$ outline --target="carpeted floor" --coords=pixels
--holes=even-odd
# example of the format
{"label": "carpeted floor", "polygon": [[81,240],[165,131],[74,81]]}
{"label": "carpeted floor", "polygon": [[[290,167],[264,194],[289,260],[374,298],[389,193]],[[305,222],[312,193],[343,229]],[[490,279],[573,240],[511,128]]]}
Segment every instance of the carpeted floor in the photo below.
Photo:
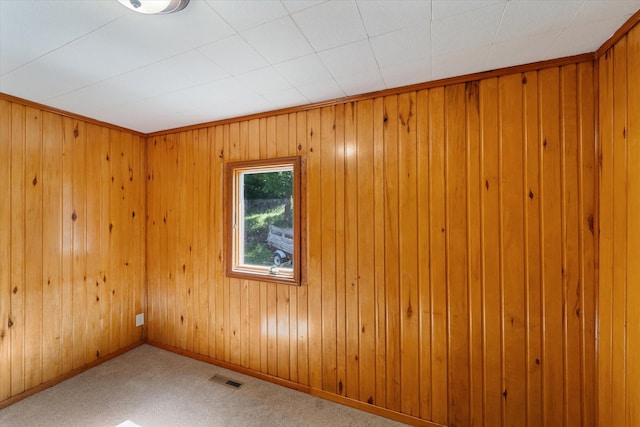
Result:
{"label": "carpeted floor", "polygon": [[[398,426],[402,424],[225,369],[146,345],[144,345],[0,411],[0,426],[6,427],[103,426],[107,427],[202,426]],[[221,375],[244,384],[237,390],[209,380],[214,374]]]}

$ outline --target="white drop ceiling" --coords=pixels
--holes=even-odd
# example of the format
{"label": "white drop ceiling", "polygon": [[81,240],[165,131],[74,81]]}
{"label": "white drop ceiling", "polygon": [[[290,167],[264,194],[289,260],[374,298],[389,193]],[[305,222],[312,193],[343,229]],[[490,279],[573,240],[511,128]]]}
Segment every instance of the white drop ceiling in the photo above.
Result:
{"label": "white drop ceiling", "polygon": [[273,110],[504,67],[595,51],[640,7],[640,0],[459,0],[252,0],[191,0],[187,8],[176,14],[148,16],[130,11],[114,0],[0,0],[0,92],[145,133]]}

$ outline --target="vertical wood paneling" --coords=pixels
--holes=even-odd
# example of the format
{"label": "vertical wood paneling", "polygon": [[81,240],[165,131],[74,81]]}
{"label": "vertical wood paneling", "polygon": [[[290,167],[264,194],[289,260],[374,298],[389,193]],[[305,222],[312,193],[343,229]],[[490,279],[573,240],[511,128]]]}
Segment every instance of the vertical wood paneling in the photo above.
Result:
{"label": "vertical wood paneling", "polygon": [[637,170],[640,159],[640,111],[637,105],[640,88],[637,77],[640,70],[640,26],[636,25],[599,59],[599,118],[600,168],[599,257],[600,261],[598,291],[598,370],[598,421],[600,425],[636,426],[640,421],[640,399],[638,343],[640,339],[640,324],[637,307],[640,300],[639,286],[640,280],[639,260],[640,218],[637,211],[640,206],[640,175]]}
{"label": "vertical wood paneling", "polygon": [[[42,154],[42,184],[43,188],[42,203],[42,220],[43,286],[43,313],[42,359],[43,363],[42,380],[47,381],[57,377],[62,373],[60,337],[61,329],[60,311],[61,307],[60,294],[62,271],[61,267],[62,247],[62,145],[62,118],[58,115],[44,112],[42,118],[43,141]],[[97,332],[96,337],[101,336]]]}
{"label": "vertical wood paneling", "polygon": [[446,212],[445,229],[448,318],[447,328],[448,332],[449,392],[450,425],[460,426],[469,424],[469,354],[467,256],[467,230],[466,217],[467,213],[466,186],[467,185],[465,127],[465,96],[463,83],[445,88],[445,205]]}
{"label": "vertical wood paneling", "polygon": [[524,189],[527,199],[525,210],[525,249],[526,258],[525,263],[526,285],[525,303],[526,307],[526,367],[527,425],[534,426],[542,424],[541,416],[542,406],[541,383],[541,314],[540,223],[540,146],[538,112],[538,78],[537,73],[525,73],[522,78],[523,87],[524,145],[526,159],[525,168],[525,185]]}
{"label": "vertical wood paneling", "polygon": [[594,178],[597,174],[596,161],[596,145],[581,142],[596,140],[595,127],[582,125],[586,123],[594,123],[596,115],[594,92],[594,67],[589,64],[578,64],[578,128],[579,154],[578,165],[580,201],[579,206],[579,224],[580,246],[579,251],[581,272],[580,273],[579,306],[580,311],[575,314],[580,317],[581,350],[581,366],[582,420],[585,425],[596,426],[596,347],[593,343],[593,338],[596,333],[596,294],[597,290],[596,271],[597,260],[596,245],[596,227],[594,223],[597,207],[597,193]]}
{"label": "vertical wood paneling", "polygon": [[627,227],[627,249],[628,253],[627,278],[629,285],[627,295],[627,303],[629,308],[627,318],[628,335],[626,352],[628,356],[627,370],[628,384],[626,392],[627,409],[625,416],[626,426],[640,424],[640,318],[637,308],[637,303],[640,299],[640,263],[636,260],[640,260],[640,219],[638,213],[640,209],[640,152],[640,108],[637,101],[640,97],[640,82],[637,77],[640,72],[640,27],[636,26],[628,35],[627,46],[627,73],[628,77],[627,100],[627,129],[626,136],[628,147],[627,155],[629,166],[627,180],[629,184],[628,191],[627,215],[629,220]]}
{"label": "vertical wood paneling", "polygon": [[6,196],[0,198],[0,229],[5,231],[0,234],[0,401],[10,398],[12,389],[11,370],[12,351],[11,346],[11,330],[8,324],[11,317],[11,251],[11,210],[12,196],[11,167],[12,157],[11,153],[12,145],[12,116],[11,105],[8,101],[0,100],[0,192]]}
{"label": "vertical wood paneling", "polygon": [[483,386],[484,425],[502,425],[502,371],[503,357],[501,343],[502,339],[500,286],[501,250],[500,232],[499,191],[501,179],[500,168],[499,147],[497,143],[499,137],[498,94],[498,82],[495,78],[480,83],[481,149],[481,177],[482,185],[480,198],[482,207],[481,214],[482,265],[483,275],[482,281],[483,319],[483,371],[485,380]]}
{"label": "vertical wood paneling", "polygon": [[96,360],[100,355],[99,337],[101,309],[100,304],[100,281],[101,260],[100,256],[101,202],[101,191],[92,191],[92,189],[101,189],[101,151],[100,147],[101,137],[101,127],[89,123],[86,128],[88,141],[92,141],[92,148],[86,151],[87,176],[86,187],[86,215],[88,219],[86,230],[86,275],[85,298],[87,310],[86,361]]}
{"label": "vertical wood paneling", "polygon": [[[589,409],[593,387],[595,305],[594,294],[595,242],[590,228],[595,202],[593,151],[595,107],[592,63],[583,63],[302,111],[207,127],[207,145],[191,130],[149,139],[147,191],[149,217],[164,221],[159,233],[150,221],[147,248],[151,341],[210,356],[275,377],[443,425],[593,425],[594,411]],[[223,162],[252,158],[273,158],[298,153],[305,157],[307,282],[299,287],[224,278],[221,267],[224,202],[222,172]],[[189,255],[188,247],[203,221],[204,206],[210,206],[210,232],[198,232],[196,248],[208,247],[210,251]],[[199,158],[211,158],[211,174],[203,174]],[[209,332],[198,338],[202,320],[208,319]],[[182,323],[191,325],[181,337]],[[157,262],[148,258],[160,252]],[[215,275],[205,272],[214,265]]]}
{"label": "vertical wood paneling", "polygon": [[[142,180],[131,181],[130,169],[136,164],[142,165],[144,146],[138,136],[134,143],[133,135],[20,104],[2,100],[0,104],[0,189],[4,189],[0,212],[0,382],[0,402],[60,377],[95,360],[140,341],[141,337],[134,328],[135,296],[144,292],[143,234],[134,233],[132,228],[118,228],[120,215],[131,221],[133,210],[144,218],[145,212],[143,197],[145,188]],[[112,296],[104,290],[106,285],[129,296],[125,305],[104,304]],[[121,283],[112,283],[112,273],[119,268],[118,259],[129,262],[129,271]],[[118,154],[123,170],[111,170],[109,165],[110,145]],[[112,198],[111,188],[119,185],[130,187],[125,191]],[[128,134],[128,144],[124,148],[119,137]],[[119,245],[110,240],[117,234]],[[132,257],[133,253],[139,254],[136,263]],[[110,133],[118,134],[110,141]]]}
{"label": "vertical wood paneling", "polygon": [[448,315],[447,298],[445,220],[446,214],[445,193],[446,189],[445,164],[445,88],[437,88],[429,90],[429,193],[430,197],[429,210],[429,233],[430,251],[433,255],[429,258],[431,288],[430,292],[431,330],[431,351],[432,377],[431,381],[432,397],[432,421],[447,425],[449,421],[448,347],[444,344],[447,339],[447,319]]}
{"label": "vertical wood paneling", "polygon": [[[298,300],[297,327],[298,337],[297,341],[298,345],[298,382],[304,385],[309,385],[309,327],[308,315],[309,303],[308,286],[301,286],[298,290]],[[308,153],[307,130],[307,116],[306,112],[298,112],[296,115],[296,138],[294,144],[297,145],[299,155],[306,159]],[[305,229],[309,225],[308,221],[301,224],[301,229]],[[306,210],[309,211],[309,199],[307,194]],[[337,154],[336,164],[340,165],[340,156]],[[307,244],[307,257],[310,253]],[[342,129],[338,125],[336,129]],[[338,142],[338,148],[340,147]]]}
{"label": "vertical wood paneling", "polygon": [[87,317],[86,296],[86,263],[87,259],[86,246],[87,205],[86,200],[87,191],[86,138],[86,127],[84,123],[74,120],[72,135],[73,141],[72,172],[73,182],[72,201],[73,211],[69,219],[71,223],[73,248],[72,253],[72,290],[71,295],[72,301],[71,308],[73,320],[72,335],[73,346],[72,357],[72,365],[74,369],[79,367],[86,363],[86,321]]}
{"label": "vertical wood paneling", "polygon": [[25,352],[25,289],[24,283],[25,265],[25,193],[25,131],[26,123],[24,106],[12,103],[11,108],[12,115],[11,132],[11,232],[11,289],[10,312],[8,322],[11,332],[11,394],[15,395],[25,390],[25,360],[27,356]]}
{"label": "vertical wood paneling", "polygon": [[[335,111],[336,131],[335,164],[335,237],[336,245],[335,249],[336,257],[335,263],[336,267],[336,321],[335,325],[336,329],[336,391],[338,395],[345,395],[346,391],[346,313],[345,309],[346,299],[346,278],[345,274],[347,261],[345,257],[345,231],[346,227],[345,220],[345,116],[345,105],[337,105]],[[305,290],[304,285],[298,292]]]}
{"label": "vertical wood paneling", "polygon": [[385,230],[385,255],[386,321],[386,407],[399,412],[401,405],[400,323],[399,264],[398,260],[399,242],[398,176],[398,145],[397,96],[389,96],[384,99],[384,123],[383,136],[384,140],[385,174]]}
{"label": "vertical wood paneling", "polygon": [[579,232],[580,218],[579,205],[581,201],[579,190],[578,174],[579,170],[578,160],[579,152],[578,145],[577,70],[577,66],[567,66],[562,69],[561,79],[562,85],[561,95],[562,101],[562,134],[563,158],[562,162],[563,176],[563,267],[563,296],[564,304],[563,311],[566,347],[579,349],[579,351],[566,352],[564,368],[565,382],[564,390],[565,396],[565,425],[582,425],[581,410],[582,399],[575,399],[570,396],[581,396],[581,367],[582,351],[580,339],[581,281],[580,243]]}
{"label": "vertical wood paneling", "polygon": [[[323,364],[322,355],[322,284],[321,279],[322,269],[322,248],[320,243],[322,239],[322,226],[321,217],[316,215],[308,215],[307,220],[308,262],[307,266],[308,284],[308,319],[307,323],[309,344],[308,361],[309,385],[316,388],[322,388],[323,379],[322,374]],[[307,115],[306,141],[307,145],[307,212],[321,212],[322,200],[322,184],[319,179],[313,180],[308,179],[309,176],[321,176],[321,136],[320,132],[321,120],[320,110],[312,110]],[[319,242],[314,245],[310,242]]]}
{"label": "vertical wood paneling", "polygon": [[[627,408],[626,396],[627,380],[626,375],[617,375],[625,372],[627,360],[626,345],[628,337],[626,327],[627,303],[627,290],[628,284],[626,272],[628,262],[627,253],[627,209],[629,184],[627,180],[627,174],[628,166],[626,133],[627,123],[627,94],[626,37],[613,46],[613,122],[612,126],[613,140],[613,178],[615,191],[613,193],[613,263],[612,270],[613,275],[612,324],[612,369],[614,373],[614,385],[611,396],[612,401],[621,408]],[[625,410],[613,410],[611,421],[613,425],[625,425]]]}
{"label": "vertical wood paneling", "polygon": [[416,172],[417,168],[416,155],[416,120],[417,110],[415,93],[409,93],[398,96],[398,106],[399,184],[400,188],[399,199],[400,222],[399,226],[400,284],[400,329],[401,353],[401,412],[415,416],[419,416],[419,407],[420,395],[419,384],[415,379],[419,370],[419,304],[417,256],[418,252],[417,217],[417,187]]}
{"label": "vertical wood paneling", "polygon": [[480,196],[481,193],[480,156],[479,87],[478,82],[471,82],[465,86],[467,102],[466,114],[467,168],[467,227],[469,235],[467,249],[467,255],[469,262],[468,276],[469,286],[468,298],[470,346],[469,354],[470,366],[469,392],[470,396],[470,425],[481,425],[483,418],[483,394],[482,390],[483,378],[482,325],[481,249]]}
{"label": "vertical wood paneling", "polygon": [[373,104],[371,100],[358,102],[357,113],[356,135],[357,143],[357,278],[359,318],[358,323],[358,335],[359,391],[360,400],[374,404],[376,376],[371,374],[376,371],[375,358],[376,353],[375,342],[375,298],[374,233],[374,213],[373,184],[374,180],[373,159]]}
{"label": "vertical wood paneling", "polygon": [[43,232],[42,179],[42,119],[40,110],[28,107],[25,112],[25,141],[25,173],[24,177],[25,199],[25,256],[25,342],[25,388],[30,389],[42,382],[42,351],[43,320],[42,316],[43,302],[42,272],[43,264]]}
{"label": "vertical wood paneling", "polygon": [[418,281],[423,285],[418,288],[419,296],[419,333],[418,348],[420,371],[420,418],[431,419],[432,397],[432,387],[431,380],[432,376],[431,345],[431,286],[430,275],[431,271],[429,262],[431,255],[430,247],[429,210],[430,206],[429,187],[429,124],[428,120],[429,96],[428,91],[420,91],[417,95],[417,111],[426,112],[417,117],[416,175],[417,179],[417,233],[423,238],[418,241]]}
{"label": "vertical wood paneling", "polygon": [[[386,373],[383,368],[386,364],[386,315],[385,311],[386,303],[384,248],[385,207],[384,188],[385,175],[384,164],[384,138],[383,134],[384,124],[384,107],[382,98],[375,98],[373,102],[373,134],[372,138],[373,150],[373,228],[374,249],[375,325],[375,344],[376,352],[375,363],[376,367],[375,390],[374,402],[378,405],[384,406],[386,401]],[[345,310],[341,304],[337,311]],[[341,207],[337,205],[337,210]]]}
{"label": "vertical wood paneling", "polygon": [[335,140],[335,107],[328,107],[321,110],[321,157],[320,161],[321,165],[320,177],[321,187],[321,202],[322,210],[328,214],[322,216],[321,237],[322,269],[321,273],[322,293],[322,338],[323,344],[322,349],[323,389],[338,394],[337,378],[336,325],[337,320],[336,307],[336,223],[335,218],[336,212],[335,171],[336,167]]}
{"label": "vertical wood paneling", "polygon": [[[346,359],[346,396],[355,399],[359,399],[359,337],[360,333],[359,329],[358,274],[358,179],[358,162],[357,119],[359,104],[355,103],[347,103],[345,107],[345,239],[345,260],[347,260],[345,267],[346,293],[345,299],[346,315],[345,331],[346,339],[345,355]],[[313,175],[310,169],[307,178],[310,185],[313,180],[309,178]],[[309,236],[309,244],[310,248],[314,246],[312,236]],[[309,275],[311,280],[311,271]]]}
{"label": "vertical wood paneling", "polygon": [[525,294],[524,217],[524,202],[525,198],[524,181],[524,145],[520,142],[523,135],[522,88],[521,75],[512,75],[500,79],[499,92],[499,106],[500,138],[499,149],[502,162],[500,166],[500,187],[501,235],[502,295],[503,303],[502,314],[503,340],[502,349],[504,357],[503,372],[503,397],[504,421],[506,425],[524,425],[526,415],[525,406],[526,398],[525,393],[526,383],[522,380],[525,376],[525,331],[526,325]]}
{"label": "vertical wood paneling", "polygon": [[[564,419],[563,407],[565,402],[564,389],[564,355],[567,350],[565,345],[563,285],[562,198],[562,151],[560,129],[560,78],[558,69],[551,69],[540,72],[540,90],[541,120],[542,157],[541,161],[542,183],[541,193],[542,205],[542,248],[543,266],[542,281],[544,330],[542,362],[544,367],[543,380],[543,422],[552,426],[556,420]],[[560,345],[563,357],[557,357]]]}

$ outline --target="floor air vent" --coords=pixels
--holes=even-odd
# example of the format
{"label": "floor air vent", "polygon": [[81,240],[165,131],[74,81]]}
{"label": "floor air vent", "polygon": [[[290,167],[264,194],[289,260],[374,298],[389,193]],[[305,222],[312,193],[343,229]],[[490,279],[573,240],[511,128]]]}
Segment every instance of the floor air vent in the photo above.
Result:
{"label": "floor air vent", "polygon": [[226,377],[217,374],[210,378],[210,381],[227,386],[233,388],[237,389],[241,387],[243,384],[237,381],[232,380]]}

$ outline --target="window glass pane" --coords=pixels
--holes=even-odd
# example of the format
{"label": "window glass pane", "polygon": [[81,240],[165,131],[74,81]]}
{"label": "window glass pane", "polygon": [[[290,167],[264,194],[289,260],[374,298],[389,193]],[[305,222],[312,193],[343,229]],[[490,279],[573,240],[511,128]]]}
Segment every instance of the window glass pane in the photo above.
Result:
{"label": "window glass pane", "polygon": [[242,173],[241,182],[242,205],[240,209],[243,217],[241,235],[242,247],[240,253],[241,258],[240,264],[256,266],[277,268],[280,273],[292,268],[293,254],[293,167],[287,166],[274,171],[247,171]]}

